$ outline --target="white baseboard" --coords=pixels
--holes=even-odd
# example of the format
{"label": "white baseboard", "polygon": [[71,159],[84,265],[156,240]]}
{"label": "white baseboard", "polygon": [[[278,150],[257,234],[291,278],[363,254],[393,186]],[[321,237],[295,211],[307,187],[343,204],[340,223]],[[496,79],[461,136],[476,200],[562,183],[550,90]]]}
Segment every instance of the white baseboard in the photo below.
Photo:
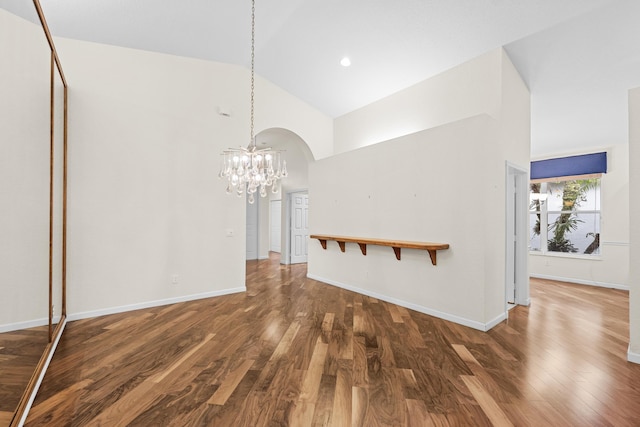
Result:
{"label": "white baseboard", "polygon": [[628,291],[629,287],[628,285],[603,282],[586,280],[573,278],[561,277],[548,275],[534,274],[530,274],[530,277],[535,278],[550,280],[572,283],[591,286],[596,286],[601,287]]}
{"label": "white baseboard", "polygon": [[306,274],[309,278],[315,280],[348,290],[388,302],[426,314],[435,317],[486,332],[508,317],[506,312],[485,324],[455,315],[428,308],[423,306],[408,302],[367,290],[310,274]]}
{"label": "white baseboard", "polygon": [[629,347],[627,355],[627,359],[628,361],[633,363],[640,364],[640,354],[632,352],[630,348],[631,347]]}
{"label": "white baseboard", "polygon": [[500,323],[508,318],[508,312],[506,312],[496,317],[496,318],[485,324],[485,329],[481,329],[484,331],[488,331],[499,324]]}
{"label": "white baseboard", "polygon": [[70,314],[68,316],[68,320],[71,321],[97,317],[105,315],[114,314],[141,309],[155,307],[207,298],[232,294],[242,292],[246,292],[246,287],[238,287],[223,290],[189,295],[159,300],[145,302],[141,303],[96,310]]}
{"label": "white baseboard", "polygon": [[57,335],[56,340],[51,343],[51,350],[45,362],[42,370],[39,375],[35,386],[26,404],[24,413],[19,421],[18,426],[22,427],[26,421],[29,412],[34,401],[40,386],[43,380],[49,365],[54,354],[60,339],[64,330],[66,326],[67,321],[65,320],[61,326],[61,332]]}
{"label": "white baseboard", "polygon": [[49,318],[42,318],[40,319],[36,319],[28,321],[14,323],[2,325],[0,325],[0,333],[8,332],[42,326],[49,324]]}

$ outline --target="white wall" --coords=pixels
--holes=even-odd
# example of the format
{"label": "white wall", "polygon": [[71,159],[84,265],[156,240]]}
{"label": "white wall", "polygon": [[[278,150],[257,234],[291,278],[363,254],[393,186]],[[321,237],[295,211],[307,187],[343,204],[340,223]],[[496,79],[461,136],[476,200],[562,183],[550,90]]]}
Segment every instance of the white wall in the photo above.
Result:
{"label": "white wall", "polygon": [[[506,190],[505,186],[506,163],[525,171],[529,171],[530,157],[531,113],[529,90],[504,50],[498,49],[488,54],[498,53],[498,63],[493,65],[496,70],[488,75],[498,75],[497,97],[497,101],[485,102],[486,107],[498,109],[493,113],[498,120],[498,132],[497,139],[489,143],[485,148],[485,159],[486,181],[491,184],[490,190],[483,195],[486,220],[484,224],[486,242],[483,254],[487,268],[485,270],[485,321],[490,322],[505,309],[506,292],[505,288],[506,258]],[[528,284],[522,283],[522,289],[518,289],[518,301],[529,301]],[[479,93],[486,97],[485,93],[476,91],[470,93],[472,99]]]}
{"label": "white wall", "polygon": [[[56,41],[70,86],[69,158],[68,309],[71,319],[156,304],[243,290],[245,282],[245,201],[225,194],[225,184],[217,178],[220,153],[224,148],[249,144],[249,123],[248,70],[236,66],[64,39]],[[255,98],[272,97],[268,102],[260,101],[256,107],[257,128],[288,126],[298,134],[313,134],[311,145],[322,153],[325,135],[331,135],[331,120],[258,77]],[[232,113],[230,118],[218,114],[219,106]],[[170,283],[174,273],[179,277],[177,285]],[[267,113],[262,109],[278,105]],[[233,237],[226,236],[228,230],[233,230]]]}
{"label": "white wall", "polygon": [[256,115],[256,132],[271,128],[281,128],[289,130],[296,134],[308,147],[312,154],[314,159],[324,158],[333,154],[333,130],[334,122],[332,118],[321,113],[267,80],[258,77],[255,97]]}
{"label": "white wall", "polygon": [[[640,363],[640,264],[636,261],[640,260],[640,198],[631,196],[629,209],[630,223],[630,258],[637,262],[631,262],[629,272],[630,302],[630,342],[628,359],[636,363]],[[640,87],[629,91],[629,119],[630,127],[629,150],[629,194],[639,194],[640,190]]]}
{"label": "white wall", "polygon": [[[550,255],[530,254],[529,259],[531,275],[535,277],[623,289],[628,289],[629,279],[629,175],[628,144],[619,144],[589,151],[598,152],[606,151],[608,160],[608,170],[601,180],[601,255],[596,258],[578,258],[554,254]],[[549,154],[546,158],[559,157],[577,154],[588,154],[583,152]]]}
{"label": "white wall", "polygon": [[[308,276],[417,309],[424,312],[480,329],[487,329],[505,317],[505,166],[506,160],[527,170],[529,161],[530,110],[528,90],[500,48],[451,71],[451,79],[445,74],[436,77],[440,96],[420,90],[431,83],[418,84],[414,92],[402,92],[351,115],[340,118],[340,126],[336,125],[336,136],[340,131],[344,142],[336,150],[341,152],[362,129],[362,117],[367,117],[373,125],[396,113],[397,105],[420,106],[420,118],[410,126],[427,126],[431,121],[423,116],[442,104],[448,107],[450,123],[344,153],[316,162],[310,169],[310,215],[311,233],[450,243],[450,249],[438,252],[438,266],[432,266],[425,251],[403,250],[401,262],[396,260],[390,248],[370,246],[363,257],[356,245],[348,245],[346,253],[341,253],[335,242],[329,242],[327,251],[316,242],[310,242]],[[469,104],[484,107],[486,113],[470,117]],[[454,103],[448,96],[456,94]],[[382,105],[394,110],[389,112]]]}
{"label": "white wall", "polygon": [[[484,146],[491,143],[491,137],[496,135],[496,123],[487,116],[482,115],[317,161],[310,169],[310,233],[448,243],[451,249],[438,252],[438,266],[432,266],[427,251],[403,250],[401,261],[397,261],[390,247],[367,246],[367,256],[362,255],[357,245],[348,243],[346,253],[342,253],[335,242],[328,242],[327,250],[323,250],[317,241],[310,241],[308,271],[310,277],[407,305],[425,312],[480,328],[484,325],[485,225],[484,211],[473,207],[482,206],[484,194],[493,190],[484,178],[486,174],[478,159],[485,159]],[[474,191],[462,190],[461,185],[474,182]]]}
{"label": "white wall", "polygon": [[376,102],[337,118],[334,125],[334,150],[336,154],[406,135],[479,114],[488,114],[495,117],[499,114],[500,102],[500,74],[495,72],[501,61],[503,53],[500,48],[490,52]]}
{"label": "white wall", "polygon": [[50,50],[41,27],[0,9],[0,129],[0,270],[2,274],[0,281],[0,332],[39,325],[48,324],[49,272],[49,198],[50,118]]}

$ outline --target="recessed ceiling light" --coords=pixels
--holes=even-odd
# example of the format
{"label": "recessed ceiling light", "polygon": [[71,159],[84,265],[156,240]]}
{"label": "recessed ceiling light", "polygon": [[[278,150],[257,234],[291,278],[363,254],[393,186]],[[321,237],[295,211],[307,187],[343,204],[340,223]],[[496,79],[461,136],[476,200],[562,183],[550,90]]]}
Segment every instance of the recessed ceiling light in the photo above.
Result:
{"label": "recessed ceiling light", "polygon": [[347,57],[345,57],[341,59],[340,64],[345,67],[349,67],[351,64],[351,62],[349,58]]}

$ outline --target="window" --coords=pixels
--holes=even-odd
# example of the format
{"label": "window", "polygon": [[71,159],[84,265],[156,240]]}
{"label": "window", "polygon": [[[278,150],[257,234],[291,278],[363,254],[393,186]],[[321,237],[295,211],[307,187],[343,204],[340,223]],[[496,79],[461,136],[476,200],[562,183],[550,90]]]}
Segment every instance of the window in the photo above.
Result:
{"label": "window", "polygon": [[556,179],[547,181],[537,180],[530,183],[530,251],[542,253],[563,253],[589,255],[600,255],[600,193],[601,189],[599,177],[585,177],[584,179],[560,180]]}

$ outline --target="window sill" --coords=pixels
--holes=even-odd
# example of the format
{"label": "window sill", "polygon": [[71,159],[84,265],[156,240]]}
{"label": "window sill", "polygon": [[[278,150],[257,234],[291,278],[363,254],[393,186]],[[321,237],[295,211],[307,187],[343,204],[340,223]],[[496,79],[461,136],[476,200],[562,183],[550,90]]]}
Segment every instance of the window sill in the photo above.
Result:
{"label": "window sill", "polygon": [[602,254],[595,255],[577,254],[567,253],[545,252],[545,253],[537,251],[529,251],[529,255],[545,257],[560,258],[578,259],[583,260],[602,261]]}

